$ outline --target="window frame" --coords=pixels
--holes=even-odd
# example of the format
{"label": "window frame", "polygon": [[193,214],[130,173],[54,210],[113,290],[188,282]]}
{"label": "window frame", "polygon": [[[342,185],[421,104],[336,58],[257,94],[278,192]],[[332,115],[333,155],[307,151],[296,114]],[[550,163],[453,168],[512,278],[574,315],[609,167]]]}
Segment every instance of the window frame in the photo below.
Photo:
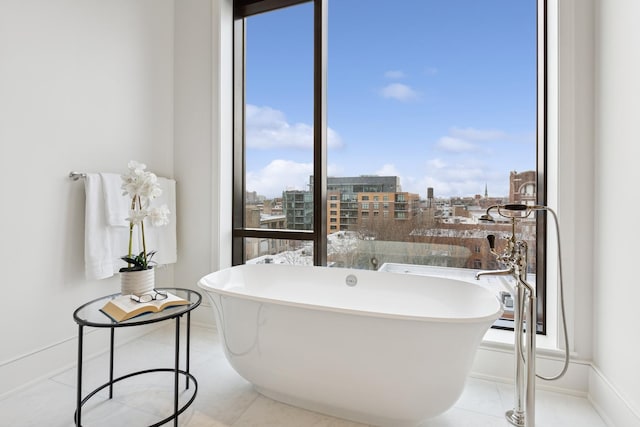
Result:
{"label": "window frame", "polygon": [[[233,111],[234,130],[233,145],[233,164],[232,265],[238,265],[245,262],[245,238],[259,238],[313,241],[313,249],[314,265],[327,265],[327,229],[326,212],[327,200],[326,196],[327,178],[326,170],[327,158],[327,110],[326,105],[327,59],[327,0],[234,0],[233,56]],[[244,86],[246,65],[244,42],[246,33],[245,26],[246,18],[258,14],[310,2],[314,3],[314,51],[313,68],[314,72],[313,153],[313,230],[265,230],[246,227],[244,210],[245,202],[245,158],[246,140],[244,132],[245,126],[245,95]]]}
{"label": "window frame", "polygon": [[[233,0],[233,183],[232,196],[232,266],[245,263],[245,238],[312,241],[314,265],[327,266],[327,236],[328,226],[327,203],[327,78],[328,0]],[[313,230],[260,229],[246,227],[245,216],[245,157],[246,141],[244,132],[245,126],[245,93],[244,89],[245,73],[245,19],[251,16],[310,2],[314,3],[313,80],[314,111],[313,116]],[[537,204],[547,205],[548,129],[548,60],[548,0],[536,0],[538,12],[536,16],[537,36],[537,84],[536,144]],[[546,257],[547,235],[547,215],[545,211],[536,211],[536,281],[538,308],[538,333],[546,334],[547,320],[546,286],[548,261]],[[500,329],[513,329],[509,321],[500,321],[494,326]],[[385,195],[384,204],[389,204]]]}

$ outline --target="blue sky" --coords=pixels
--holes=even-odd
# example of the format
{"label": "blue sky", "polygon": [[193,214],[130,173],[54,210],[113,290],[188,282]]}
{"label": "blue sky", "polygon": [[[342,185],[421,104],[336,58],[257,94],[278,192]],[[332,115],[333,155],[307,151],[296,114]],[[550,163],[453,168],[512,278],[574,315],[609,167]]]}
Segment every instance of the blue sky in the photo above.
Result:
{"label": "blue sky", "polygon": [[[508,172],[535,169],[536,50],[535,19],[535,0],[334,0],[329,3],[328,82],[329,176],[353,176],[371,174],[400,176],[403,190],[426,195],[426,187],[434,187],[436,197],[469,196],[483,193],[486,184],[492,196],[508,195]],[[310,3],[248,18],[247,26],[247,189],[269,197],[279,196],[284,189],[304,189],[312,172],[313,54],[312,5]]]}

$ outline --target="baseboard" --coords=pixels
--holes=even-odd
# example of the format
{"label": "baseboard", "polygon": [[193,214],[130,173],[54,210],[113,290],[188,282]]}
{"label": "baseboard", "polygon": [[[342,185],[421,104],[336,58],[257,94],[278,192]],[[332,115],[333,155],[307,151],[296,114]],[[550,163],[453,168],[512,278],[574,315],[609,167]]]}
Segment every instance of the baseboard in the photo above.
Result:
{"label": "baseboard", "polygon": [[[73,367],[77,366],[78,346],[78,339],[76,335],[31,352],[0,363],[0,399],[45,379],[50,378]],[[86,361],[108,351],[109,347],[109,329],[85,328],[83,343],[83,360]],[[132,328],[120,328],[116,334],[116,347],[148,333],[158,327],[158,323]]]}
{"label": "baseboard", "polygon": [[607,425],[611,427],[640,427],[640,411],[628,402],[607,379],[600,370],[592,365],[588,375],[589,399],[595,408],[599,413]]}
{"label": "baseboard", "polygon": [[[477,351],[471,373],[473,377],[486,379],[498,382],[513,383],[513,377],[515,361],[512,348],[500,348],[488,346],[481,346]],[[546,381],[536,378],[536,388],[564,393],[587,398],[588,392],[588,378],[590,366],[589,362],[577,360],[571,360],[566,374],[560,379],[553,381]],[[538,355],[536,359],[536,370],[539,374],[549,377],[557,374],[562,370],[564,362],[562,357],[543,355]]]}

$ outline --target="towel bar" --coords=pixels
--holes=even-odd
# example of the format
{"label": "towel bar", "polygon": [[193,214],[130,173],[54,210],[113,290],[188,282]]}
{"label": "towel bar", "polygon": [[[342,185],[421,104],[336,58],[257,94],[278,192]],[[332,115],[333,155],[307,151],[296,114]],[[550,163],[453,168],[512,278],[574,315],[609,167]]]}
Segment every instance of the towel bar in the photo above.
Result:
{"label": "towel bar", "polygon": [[70,178],[75,181],[79,180],[81,178],[86,178],[86,173],[78,172],[71,171],[69,174],[69,178]]}

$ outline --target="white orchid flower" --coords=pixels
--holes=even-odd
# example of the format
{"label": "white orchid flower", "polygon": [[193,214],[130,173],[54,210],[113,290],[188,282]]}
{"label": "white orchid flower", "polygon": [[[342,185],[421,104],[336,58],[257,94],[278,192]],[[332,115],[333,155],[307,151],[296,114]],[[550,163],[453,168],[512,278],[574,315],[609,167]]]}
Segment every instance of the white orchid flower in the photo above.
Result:
{"label": "white orchid flower", "polygon": [[163,206],[151,208],[148,215],[152,225],[157,227],[167,225],[169,222],[169,216],[170,212],[167,205],[161,205]]}
{"label": "white orchid flower", "polygon": [[139,190],[138,194],[142,197],[151,200],[161,195],[162,191],[159,185],[156,174],[149,172],[147,172],[141,177],[140,182]]}
{"label": "white orchid flower", "polygon": [[149,215],[149,212],[145,210],[141,210],[135,209],[129,211],[129,215],[126,219],[130,224],[137,225],[141,224],[144,219]]}
{"label": "white orchid flower", "polygon": [[161,195],[162,191],[158,183],[157,177],[154,173],[144,171],[145,165],[133,161],[129,163],[129,173],[121,176],[123,182],[121,188],[123,191],[123,195],[129,196],[133,198],[139,197],[151,200]]}
{"label": "white orchid flower", "polygon": [[130,171],[137,174],[141,174],[146,169],[146,165],[133,160],[132,160],[128,162],[128,167]]}

